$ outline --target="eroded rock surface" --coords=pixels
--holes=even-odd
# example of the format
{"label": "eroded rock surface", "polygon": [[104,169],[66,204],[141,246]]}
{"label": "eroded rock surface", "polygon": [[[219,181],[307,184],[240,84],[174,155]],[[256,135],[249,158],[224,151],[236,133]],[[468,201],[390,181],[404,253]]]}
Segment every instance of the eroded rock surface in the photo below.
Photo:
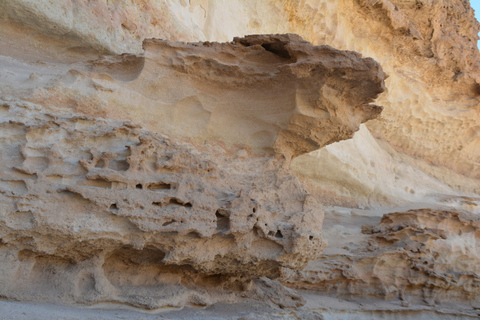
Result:
{"label": "eroded rock surface", "polygon": [[[281,168],[282,162],[271,157],[250,158],[226,153],[224,149],[211,145],[200,149],[142,129],[130,123],[91,118],[78,114],[48,111],[38,105],[16,102],[2,102],[2,141],[1,210],[2,296],[36,299],[56,300],[59,294],[66,300],[89,302],[114,300],[153,307],[181,304],[180,292],[175,291],[173,297],[161,297],[169,284],[188,291],[188,287],[214,285],[240,291],[255,276],[278,277],[280,267],[301,269],[326,246],[321,234],[323,215],[320,203],[308,195],[296,178]],[[199,298],[199,305],[209,303],[208,298]],[[188,297],[183,303],[197,303]]]}
{"label": "eroded rock surface", "polygon": [[[343,52],[327,46],[314,46],[295,35],[262,35],[235,39],[230,43],[178,43],[162,40],[145,41],[145,57],[124,54],[70,64],[50,62],[48,74],[40,63],[26,61],[13,63],[3,60],[7,69],[18,70],[19,64],[30,65],[34,71],[27,82],[12,78],[5,78],[20,85],[2,90],[41,104],[20,101],[16,98],[2,102],[2,174],[0,184],[2,195],[1,239],[4,259],[3,296],[38,300],[41,291],[43,299],[82,302],[118,301],[150,308],[191,304],[205,305],[239,295],[269,301],[282,307],[303,305],[302,298],[273,280],[286,269],[301,270],[327,246],[321,235],[323,213],[320,201],[309,195],[295,176],[286,169],[291,158],[353,135],[361,123],[377,116],[382,108],[369,104],[384,88],[385,75],[378,63],[353,52]],[[142,115],[131,117],[141,122],[148,117],[146,128],[130,122],[109,120],[98,116],[113,114],[121,102],[123,112],[111,118],[126,118],[140,111]]]}
{"label": "eroded rock surface", "polygon": [[[52,62],[52,73],[46,75],[42,66],[31,64],[36,76],[26,82],[8,78],[8,83],[17,82],[16,93],[33,102],[72,109],[90,116],[99,116],[118,119],[129,119],[152,131],[175,135],[180,138],[189,138],[198,143],[211,139],[224,141],[229,148],[237,144],[248,147],[256,154],[282,153],[288,160],[337,141],[351,138],[362,123],[378,116],[383,108],[370,104],[384,89],[385,74],[379,64],[354,52],[336,50],[328,46],[314,46],[295,34],[281,35],[258,35],[236,38],[230,43],[182,43],[163,40],[145,40],[145,56],[124,55],[103,57],[95,60],[65,65]],[[15,72],[16,67],[4,61],[6,68]]]}
{"label": "eroded rock surface", "polygon": [[[337,140],[349,138],[361,123],[377,115],[382,108],[368,104],[383,88],[384,73],[376,62],[352,52],[342,52],[326,46],[316,48],[295,35],[248,36],[226,44],[197,43],[184,44],[158,40],[146,41],[146,58],[125,55],[87,62],[63,76],[59,67],[56,87],[23,92],[33,100],[39,100],[39,92],[53,90],[56,97],[60,96],[57,88],[70,81],[70,93],[76,90],[86,96],[98,96],[98,92],[120,99],[128,94],[143,95],[155,102],[164,101],[163,112],[173,114],[187,102],[206,100],[201,104],[211,112],[203,129],[212,138],[205,145],[198,144],[200,134],[192,134],[189,127],[177,127],[175,132],[187,131],[172,138],[146,130],[129,122],[114,121],[85,115],[93,112],[84,107],[72,108],[61,99],[51,106],[52,94],[44,101],[45,107],[25,102],[2,102],[3,145],[2,204],[2,244],[4,255],[14,255],[3,263],[5,296],[37,299],[40,291],[48,301],[60,293],[65,301],[99,302],[111,300],[150,307],[191,304],[205,305],[220,298],[196,292],[210,283],[213,290],[232,292],[238,291],[247,297],[270,300],[281,306],[295,306],[303,300],[267,278],[253,282],[254,277],[279,277],[282,269],[301,269],[321,253],[326,244],[321,235],[323,214],[320,202],[305,191],[298,179],[282,168],[284,161],[263,150],[264,156],[251,156],[245,148],[234,153],[228,146],[235,143],[255,152],[257,146],[277,150],[288,159]],[[181,113],[185,125],[195,120],[196,113]],[[165,123],[167,133],[172,133],[160,111],[157,126]],[[22,289],[37,277],[38,283],[27,290]],[[173,297],[163,297],[166,291],[173,290]],[[189,137],[197,146],[182,142]],[[256,129],[272,138],[266,140]]]}
{"label": "eroded rock surface", "polygon": [[[344,294],[362,295],[390,299],[399,299],[406,308],[412,303],[424,303],[432,306],[453,303],[467,303],[478,309],[479,282],[478,257],[478,230],[479,222],[478,213],[444,208],[445,209],[415,209],[404,212],[397,212],[386,214],[374,225],[361,225],[367,217],[352,217],[351,226],[361,227],[362,236],[356,235],[353,229],[337,227],[333,229],[338,238],[338,242],[320,258],[304,270],[287,275],[286,281],[295,287],[300,287]],[[480,199],[458,198],[464,205],[476,207]]]}
{"label": "eroded rock surface", "polygon": [[[438,319],[477,317],[479,309],[477,224],[479,183],[478,75],[480,54],[476,45],[479,26],[467,1],[340,0],[292,1],[287,0],[175,1],[140,1],[66,0],[51,2],[25,0],[0,2],[0,84],[2,131],[1,231],[6,235],[1,244],[1,294],[10,299],[95,303],[103,300],[146,308],[204,306],[220,301],[236,304],[245,297],[296,310],[269,311],[265,318],[302,319],[329,317],[345,318],[420,317]],[[379,109],[369,103],[383,88],[383,73],[376,63],[351,51],[376,59],[388,75],[386,89],[375,102],[385,107],[380,117],[363,125],[354,139],[332,143],[352,136],[361,123],[377,115]],[[293,35],[241,37],[230,43],[179,43],[175,41],[231,41],[246,34],[270,34],[295,32],[314,46]],[[271,156],[277,150],[292,160],[293,173],[301,179],[302,185],[286,171],[289,163]],[[267,277],[279,279],[289,286],[315,291],[294,291]],[[147,40],[145,55],[141,46],[145,38],[161,38],[169,41]],[[302,154],[327,144],[319,152]],[[262,314],[244,316],[261,319]]]}
{"label": "eroded rock surface", "polygon": [[[188,44],[176,43],[160,40],[148,40],[144,43],[146,64],[138,79],[130,84],[140,93],[154,100],[175,103],[171,110],[186,109],[188,104],[184,99],[188,96],[190,108],[196,103],[209,113],[205,120],[204,128],[196,134],[230,142],[245,144],[261,150],[272,148],[285,155],[287,159],[315,150],[333,142],[351,138],[361,123],[377,117],[383,108],[370,104],[384,89],[385,74],[378,63],[353,52],[340,51],[327,46],[313,46],[298,35],[255,35],[242,38],[235,38],[233,42],[225,44],[208,43]],[[200,120],[195,119],[197,127]],[[180,87],[184,90],[171,87]]]}

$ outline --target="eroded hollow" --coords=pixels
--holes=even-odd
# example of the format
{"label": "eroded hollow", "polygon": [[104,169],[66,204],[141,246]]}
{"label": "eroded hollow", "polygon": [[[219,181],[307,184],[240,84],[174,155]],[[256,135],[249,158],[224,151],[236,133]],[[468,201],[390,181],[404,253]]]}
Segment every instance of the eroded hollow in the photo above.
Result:
{"label": "eroded hollow", "polygon": [[[197,271],[190,265],[168,265],[163,263],[162,260],[165,256],[164,251],[152,246],[147,246],[146,248],[139,250],[129,247],[118,248],[107,255],[102,268],[107,279],[118,291],[121,295],[133,295],[139,298],[149,299],[153,297],[162,299],[166,293],[171,294],[177,292],[183,292],[186,288],[195,289],[222,290],[227,292],[236,291],[243,291],[248,289],[249,277],[242,277],[237,274],[225,274],[221,273],[211,274],[204,274]],[[267,263],[261,266],[268,269],[276,265]]]}
{"label": "eroded hollow", "polygon": [[112,188],[112,182],[102,179],[90,179],[86,180],[81,180],[76,183],[77,185],[84,186],[99,188],[110,189]]}
{"label": "eroded hollow", "polygon": [[226,213],[222,212],[219,210],[217,210],[215,214],[216,216],[216,223],[217,225],[216,230],[219,232],[224,232],[229,230],[230,228],[230,221],[228,216]]}
{"label": "eroded hollow", "polygon": [[172,224],[176,222],[177,221],[173,219],[168,221],[167,221],[162,224],[162,226],[167,226]]}
{"label": "eroded hollow", "polygon": [[162,261],[166,254],[161,250],[152,246],[139,250],[129,247],[125,247],[114,250],[106,257],[103,267],[106,277],[113,285],[118,286],[128,285],[132,286],[149,285],[154,285],[159,283],[156,277],[159,273],[158,266],[163,265]]}
{"label": "eroded hollow", "polygon": [[192,204],[188,202],[184,202],[176,198],[169,198],[168,201],[165,201],[166,199],[162,201],[156,202],[152,202],[152,205],[162,207],[174,207],[178,206],[188,208],[186,209],[190,209],[192,208]]}
{"label": "eroded hollow", "polygon": [[276,54],[276,55],[286,59],[291,59],[291,57],[288,51],[288,50],[285,49],[285,45],[281,43],[266,43],[261,45],[265,50],[273,53]]}
{"label": "eroded hollow", "polygon": [[127,161],[124,159],[120,160],[112,160],[110,163],[109,168],[116,171],[126,171],[129,169],[129,165]]}
{"label": "eroded hollow", "polygon": [[154,191],[167,190],[173,189],[172,188],[171,184],[159,182],[157,183],[152,183],[147,186],[147,189]]}

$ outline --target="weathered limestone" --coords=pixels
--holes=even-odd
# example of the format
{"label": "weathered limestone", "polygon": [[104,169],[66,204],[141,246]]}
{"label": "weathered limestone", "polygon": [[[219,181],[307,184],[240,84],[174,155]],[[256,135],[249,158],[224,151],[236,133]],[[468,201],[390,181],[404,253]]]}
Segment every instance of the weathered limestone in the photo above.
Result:
{"label": "weathered limestone", "polygon": [[[144,130],[130,123],[92,118],[77,114],[47,111],[40,106],[27,103],[3,101],[2,106],[2,172],[0,184],[2,209],[0,218],[2,287],[1,295],[9,298],[58,300],[61,295],[63,301],[92,302],[115,300],[128,303],[141,304],[138,299],[151,299],[144,305],[151,307],[180,304],[181,300],[160,297],[172,278],[199,277],[232,277],[241,283],[257,276],[278,277],[280,267],[301,269],[326,246],[321,236],[323,213],[320,204],[306,193],[296,178],[281,169],[281,162],[270,157],[250,158],[228,154],[222,149],[212,145],[199,149]],[[197,280],[185,279],[180,287],[196,286]],[[157,298],[148,297],[149,293],[156,292]],[[194,303],[187,299],[184,303]]]}
{"label": "weathered limestone", "polygon": [[[382,107],[368,104],[384,90],[383,81],[386,76],[379,65],[371,59],[363,59],[357,53],[339,51],[327,46],[316,47],[297,36],[289,35],[248,36],[244,38],[235,38],[232,43],[223,44],[209,43],[187,44],[156,40],[147,40],[144,45],[146,62],[142,72],[129,86],[145,96],[164,105],[164,116],[169,117],[172,112],[181,113],[185,121],[195,123],[198,132],[187,131],[181,123],[176,123],[175,133],[196,137],[204,137],[251,146],[257,152],[267,152],[273,148],[290,159],[337,141],[351,138],[361,123],[378,116]],[[199,127],[204,119],[204,127]],[[197,117],[202,111],[202,118]]]}
{"label": "weathered limestone", "polygon": [[[263,277],[278,278],[286,269],[301,270],[327,246],[321,235],[323,217],[322,204],[306,192],[296,177],[290,174],[284,161],[333,142],[351,137],[361,123],[378,115],[382,108],[369,104],[383,89],[384,74],[378,63],[352,52],[343,52],[327,46],[315,47],[294,34],[237,38],[231,43],[177,43],[161,40],[146,40],[144,57],[125,55],[67,65],[52,63],[53,79],[34,63],[23,62],[37,68],[33,86],[19,84],[17,94],[43,105],[11,99],[2,101],[2,141],[0,147],[3,157],[1,182],[2,204],[0,235],[2,242],[2,295],[11,298],[38,300],[40,294],[48,301],[95,303],[105,301],[115,301],[153,308],[194,304],[207,305],[217,301],[230,301],[240,294],[260,300],[265,295],[278,306],[295,306],[303,304],[301,296]],[[129,122],[100,118],[95,102],[111,98],[105,108],[113,110],[122,100],[127,114],[156,107],[155,123],[146,122],[160,134]],[[149,104],[134,105],[135,98],[140,96]],[[79,104],[79,96],[94,103]],[[220,280],[209,285],[210,277]],[[4,62],[7,69],[17,66]],[[169,123],[176,116],[179,122]]]}
{"label": "weathered limestone", "polygon": [[[343,236],[338,237],[338,244],[333,245],[323,256],[304,270],[286,274],[285,281],[298,288],[305,288],[349,294],[400,300],[406,307],[411,303],[425,303],[429,305],[469,302],[475,308],[479,308],[478,300],[480,279],[478,267],[479,263],[477,251],[479,219],[478,212],[470,213],[463,210],[415,209],[410,211],[385,214],[379,223],[374,225],[358,225],[362,231],[361,235],[351,234],[350,241]],[[450,198],[443,202],[461,202],[464,207],[477,207],[479,199],[459,198]],[[362,217],[352,217],[353,222],[360,222]],[[342,234],[341,227],[334,230],[337,235]]]}
{"label": "weathered limestone", "polygon": [[[301,312],[281,317],[316,318],[311,309],[321,310],[325,317],[363,316],[368,318],[385,316],[464,318],[479,316],[477,220],[480,205],[478,105],[479,101],[479,54],[477,42],[479,26],[467,1],[341,0],[118,1],[88,0],[37,1],[23,0],[0,2],[0,155],[0,242],[1,294],[10,299],[87,303],[114,302],[146,308],[204,306],[219,302],[235,303],[246,298]],[[297,292],[295,287],[322,291]],[[299,306],[306,303],[307,314]]]}

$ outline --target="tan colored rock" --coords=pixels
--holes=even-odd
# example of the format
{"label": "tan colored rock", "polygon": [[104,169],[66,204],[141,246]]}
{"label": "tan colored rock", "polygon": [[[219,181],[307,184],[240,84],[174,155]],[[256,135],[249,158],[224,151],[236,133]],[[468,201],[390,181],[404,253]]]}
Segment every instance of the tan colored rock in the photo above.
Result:
{"label": "tan colored rock", "polygon": [[[63,301],[89,303],[112,301],[147,308],[190,305],[205,306],[220,301],[233,303],[242,298],[262,300],[268,304],[299,309],[265,316],[292,318],[322,317],[300,308],[320,310],[325,317],[384,317],[469,318],[479,316],[476,226],[479,205],[478,70],[477,23],[467,1],[340,0],[120,1],[82,0],[54,2],[20,0],[0,2],[0,95],[5,102],[1,117],[16,109],[15,120],[3,123],[1,156],[6,170],[2,175],[1,228],[11,236],[2,241],[2,290],[15,299],[57,299],[58,292],[68,293]],[[390,76],[376,102],[384,107],[381,117],[360,126],[379,111],[369,103],[382,87],[383,72],[370,59],[351,52],[327,49],[326,45],[374,58]],[[297,33],[313,46],[294,36],[260,36],[237,39],[228,44],[184,44],[175,41],[231,41],[246,34],[272,34]],[[320,61],[332,72],[329,85],[317,86],[325,77],[309,67]],[[254,227],[245,222],[245,214],[253,210],[251,198],[263,208]],[[215,213],[231,196],[229,188],[246,191],[228,207]],[[278,277],[290,286],[322,291],[296,292],[262,276]],[[292,171],[300,182],[287,171],[288,163],[272,156],[277,150],[292,160]],[[61,214],[65,197],[71,194],[70,221]],[[317,245],[303,250],[303,242],[311,233],[319,237]],[[340,76],[345,70],[342,57],[348,57],[355,68]],[[367,83],[358,83],[358,74],[367,65]],[[161,38],[169,41],[149,41],[144,55],[142,45],[144,38]],[[331,55],[344,67],[331,66],[324,54]],[[339,89],[353,84],[354,97]],[[330,243],[320,256],[316,256],[325,243],[320,234]],[[303,55],[307,53],[321,58],[315,63]],[[217,257],[208,248],[223,248]],[[172,222],[174,216],[182,216],[184,223]],[[231,227],[224,240],[219,231]],[[91,135],[97,139],[79,148]],[[352,140],[333,142],[350,137],[360,128]],[[43,197],[25,196],[36,191]],[[227,94],[240,87],[243,93]],[[308,98],[320,94],[319,102]],[[18,121],[25,115],[31,122]],[[303,154],[323,145],[319,151]],[[241,247],[250,243],[255,250]]]}
{"label": "tan colored rock", "polygon": [[273,149],[290,159],[340,140],[351,138],[360,124],[379,115],[381,107],[369,104],[384,90],[385,74],[377,63],[356,53],[336,50],[328,46],[314,46],[295,35],[268,35],[237,38],[232,43],[177,43],[161,40],[145,40],[145,57],[128,55],[106,56],[97,60],[67,65],[52,64],[52,69],[57,69],[53,77],[48,77],[38,69],[37,79],[18,84],[17,89],[28,100],[64,108],[70,108],[87,115],[132,120],[150,130],[192,139],[201,143],[209,139],[222,140],[230,146],[237,144],[251,148],[256,154],[273,153]]}
{"label": "tan colored rock", "polygon": [[[36,299],[42,290],[44,299],[55,300],[57,295],[65,296],[62,300],[92,302],[114,300],[133,303],[146,293],[146,286],[155,284],[160,295],[162,285],[169,285],[168,277],[186,277],[190,274],[244,277],[248,280],[254,275],[276,277],[279,267],[303,268],[309,260],[319,255],[325,244],[321,237],[322,207],[304,191],[298,180],[280,168],[282,162],[270,158],[239,158],[213,146],[200,150],[144,130],[129,123],[91,118],[77,114],[48,111],[37,105],[2,102],[2,164],[1,189],[2,207],[0,232],[2,241],[2,296]],[[148,306],[152,307],[170,303],[179,304],[175,299],[149,298]],[[165,268],[166,278],[158,279],[148,269]],[[138,290],[134,301],[121,297]],[[50,276],[61,281],[59,287],[49,282]],[[38,282],[33,288],[28,284],[36,278]],[[136,279],[137,269],[143,270]]]}
{"label": "tan colored rock", "polygon": [[[71,66],[51,63],[57,74],[42,88],[37,84],[49,76],[39,68],[18,92],[46,106],[15,101],[2,102],[3,141],[0,149],[4,160],[1,181],[3,209],[0,228],[3,255],[13,257],[2,262],[4,296],[38,300],[37,295],[42,291],[44,299],[83,302],[118,301],[152,308],[190,304],[205,305],[234,298],[236,286],[246,297],[269,300],[283,307],[302,305],[302,298],[269,279],[254,281],[258,276],[279,277],[281,268],[301,269],[320,254],[326,244],[321,235],[323,215],[321,204],[306,192],[297,179],[284,169],[284,159],[272,155],[273,147],[288,159],[335,141],[351,137],[361,123],[378,115],[382,108],[368,104],[383,88],[384,73],[378,64],[353,52],[342,52],[327,46],[315,47],[294,34],[236,38],[233,43],[176,43],[159,40],[147,40],[145,58],[128,55],[108,57]],[[152,108],[164,104],[154,128],[172,134],[175,140],[128,122],[98,118],[95,102],[107,98],[117,101],[129,95],[147,97]],[[210,285],[211,289],[227,296],[198,293],[210,277],[219,277],[221,282]],[[77,92],[94,103],[69,105],[68,93]],[[167,120],[176,113],[184,124],[173,127]],[[206,124],[200,122],[198,108],[209,114]],[[34,278],[40,279],[35,286],[24,290]],[[171,290],[176,293],[174,297],[161,297]],[[29,92],[28,81],[38,82]],[[197,109],[191,109],[194,102],[202,102]],[[198,125],[194,132],[187,124]],[[256,155],[244,149],[256,151],[264,155]],[[234,145],[241,151],[231,152]],[[181,140],[194,142],[196,147]]]}
{"label": "tan colored rock", "polygon": [[[296,33],[315,45],[327,44],[337,48],[357,51],[380,62],[390,77],[387,81],[388,91],[381,95],[377,103],[385,108],[382,118],[367,125],[374,135],[393,146],[395,150],[425,164],[415,163],[426,173],[458,190],[478,193],[479,185],[472,180],[465,186],[461,175],[477,178],[477,88],[479,54],[476,44],[479,27],[467,2],[463,1],[374,1],[370,0],[314,1],[280,1],[234,0],[226,2],[208,1],[152,2],[147,5],[141,1],[122,2],[114,1],[107,6],[103,1],[66,1],[57,6],[23,0],[2,3],[2,52],[47,61],[74,56],[79,61],[92,54],[91,47],[117,53],[140,53],[143,38],[157,37],[174,41],[189,40],[230,41],[233,37],[257,33]],[[130,109],[122,103],[129,100],[113,101],[101,97],[97,98],[74,99],[77,103],[95,111],[102,111],[106,105],[117,104],[116,111],[106,110],[101,116],[126,116],[117,109]],[[145,107],[142,112],[135,111],[136,116],[147,114],[149,119],[155,111]],[[78,98],[79,92],[61,92],[59,96]],[[142,97],[135,97],[136,101],[149,105]],[[123,28],[130,23],[136,24],[137,28]],[[36,49],[30,53],[28,47],[34,43]],[[67,33],[53,32],[53,30],[71,30]]]}
{"label": "tan colored rock", "polygon": [[[191,105],[194,101],[209,114],[203,128],[199,128],[199,132],[190,135],[210,138],[247,145],[263,152],[274,147],[276,151],[285,155],[288,159],[317,149],[336,141],[351,138],[361,123],[378,116],[382,107],[368,104],[384,90],[383,83],[385,76],[380,66],[371,59],[363,59],[356,53],[339,51],[327,46],[314,46],[295,35],[263,35],[237,38],[230,44],[184,44],[155,40],[147,40],[144,45],[146,62],[142,72],[129,86],[150,99],[166,104],[172,104],[171,109],[176,111],[181,108],[188,112],[181,112],[183,117],[189,118],[186,99]],[[193,119],[181,120],[198,123],[197,110]],[[176,132],[186,130],[178,123]],[[166,118],[171,113],[165,110]]]}
{"label": "tan colored rock", "polygon": [[[195,25],[196,17],[202,9],[197,5],[192,8],[192,12],[184,12],[186,3],[158,1],[113,1],[109,2],[96,0],[92,1],[78,0],[61,0],[53,2],[43,1],[22,0],[18,1],[1,1],[0,6],[0,14],[4,20],[34,29],[37,32],[53,35],[81,43],[84,46],[90,46],[100,51],[120,54],[125,52],[140,53],[143,39],[150,37],[173,39],[185,41],[202,40],[202,31]],[[187,22],[191,26],[182,26]]]}
{"label": "tan colored rock", "polygon": [[[396,299],[413,303],[425,303],[429,306],[448,302],[469,303],[474,307],[478,306],[479,285],[478,254],[478,213],[468,213],[464,211],[435,209],[417,209],[404,212],[386,213],[378,224],[361,226],[362,234],[354,241],[346,242],[339,236],[339,244],[334,245],[322,258],[309,265],[306,269],[292,274],[289,270],[286,279],[292,286],[339,293]],[[477,207],[480,199],[460,198],[444,199],[444,202],[457,201]],[[336,228],[336,235],[349,232]],[[357,222],[361,221],[360,217],[353,217]]]}

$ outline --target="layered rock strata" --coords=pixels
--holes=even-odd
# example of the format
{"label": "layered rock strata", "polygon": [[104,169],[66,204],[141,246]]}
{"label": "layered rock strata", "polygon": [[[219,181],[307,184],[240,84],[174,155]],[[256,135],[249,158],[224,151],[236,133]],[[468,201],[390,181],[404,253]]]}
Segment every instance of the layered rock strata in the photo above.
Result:
{"label": "layered rock strata", "polygon": [[[66,59],[58,52],[77,53],[77,59],[90,55],[92,48],[105,52],[141,54],[143,39],[152,37],[176,41],[229,41],[236,36],[255,34],[296,33],[315,45],[327,44],[340,49],[357,51],[380,62],[390,77],[387,81],[389,89],[377,101],[386,109],[382,117],[370,123],[369,130],[400,152],[429,162],[423,169],[454,188],[466,191],[479,191],[479,184],[465,186],[452,176],[454,172],[471,177],[478,177],[478,127],[476,121],[478,117],[478,75],[480,55],[476,46],[479,26],[467,0],[417,1],[389,0],[294,1],[286,0],[262,1],[255,0],[220,2],[204,0],[158,2],[130,1],[80,1],[64,0],[53,3],[23,0],[2,2],[0,13],[5,46],[1,50],[36,60],[41,52],[46,54],[42,59],[50,61],[52,57]],[[35,53],[27,54],[25,48],[36,42]],[[53,45],[52,36],[61,42]]]}
{"label": "layered rock strata", "polygon": [[[17,82],[17,94],[34,103],[44,103],[61,108],[69,108],[87,115],[132,120],[153,131],[171,134],[203,143],[209,139],[222,140],[229,146],[237,144],[250,147],[255,154],[272,154],[274,149],[290,159],[338,141],[351,138],[361,123],[378,116],[382,108],[371,103],[384,89],[385,74],[377,62],[353,52],[340,51],[327,46],[313,46],[297,35],[250,36],[236,39],[230,43],[179,43],[162,40],[145,40],[145,56],[124,55],[103,57],[95,60],[65,65],[53,64],[53,75],[42,74],[42,66],[32,65],[35,75],[26,82],[8,78],[9,84]],[[5,61],[6,70],[14,67]]]}
{"label": "layered rock strata", "polygon": [[[1,204],[2,297],[56,300],[59,295],[65,301],[92,302],[113,300],[152,307],[180,304],[188,287],[207,286],[209,281],[230,290],[240,290],[254,276],[278,277],[280,267],[301,269],[326,246],[321,233],[323,215],[321,205],[307,194],[296,178],[281,170],[279,161],[270,157],[253,159],[228,154],[221,148],[209,146],[199,150],[189,145],[144,130],[130,123],[91,118],[78,114],[48,111],[38,105],[2,102],[2,149]],[[209,302],[209,298],[199,297],[197,301],[190,297],[183,302],[203,305]],[[174,295],[163,297],[167,291]]]}
{"label": "layered rock strata", "polygon": [[[97,51],[141,53],[143,39],[152,37],[178,41],[229,41],[236,36],[247,34],[294,32],[315,45],[327,44],[340,49],[357,51],[380,62],[390,77],[387,81],[388,89],[377,102],[386,109],[382,116],[368,125],[368,129],[378,138],[385,142],[397,152],[408,157],[407,161],[454,189],[472,193],[480,190],[478,180],[470,179],[467,184],[464,177],[477,178],[478,142],[477,126],[478,110],[477,78],[479,55],[476,45],[479,26],[467,1],[462,0],[446,1],[347,0],[337,1],[260,1],[256,0],[219,2],[205,0],[164,2],[122,1],[76,1],[66,0],[53,4],[23,0],[4,2],[0,11],[2,28],[2,55],[22,57],[32,60],[76,62],[94,57]],[[332,197],[345,198],[344,203],[355,203],[355,195],[344,191],[342,185],[333,183],[333,188],[324,188]],[[102,97],[79,99],[78,103],[93,110],[102,111],[108,102]],[[388,172],[392,174],[404,162],[395,160]],[[312,183],[332,185],[332,180],[323,178]],[[118,116],[120,107],[114,111],[104,110],[108,117]],[[64,100],[68,96],[79,97],[79,92],[63,93]],[[134,118],[142,117],[142,113],[137,111],[128,115]],[[314,166],[320,157],[315,157],[308,162]],[[328,160],[324,151],[320,161]],[[123,106],[123,100],[115,102],[119,107]],[[373,182],[367,178],[364,188]],[[390,196],[388,202],[400,200]],[[372,202],[379,202],[375,195]]]}
{"label": "layered rock strata", "polygon": [[[284,279],[293,286],[356,296],[360,295],[400,300],[406,308],[411,304],[443,305],[449,303],[470,304],[470,307],[478,308],[479,285],[480,281],[478,266],[478,212],[470,212],[446,207],[434,209],[415,209],[385,214],[379,221],[372,225],[364,224],[367,220],[373,220],[361,215],[350,217],[349,227],[341,227],[332,223],[334,218],[326,218],[329,230],[326,237],[336,235],[338,242],[331,245],[321,258],[315,261],[304,270],[288,274]],[[478,207],[479,199],[458,198],[444,200],[460,202],[465,206]],[[357,234],[356,228],[361,229],[361,235]]]}
{"label": "layered rock strata", "polygon": [[[301,296],[266,278],[250,279],[250,274],[278,277],[290,286],[323,291],[300,294],[311,299],[306,307],[321,310],[325,317],[393,317],[470,318],[478,315],[478,289],[476,217],[479,213],[478,50],[476,44],[479,26],[467,1],[329,0],[136,1],[68,0],[49,2],[23,0],[0,2],[0,94],[5,100],[2,117],[12,110],[35,117],[26,125],[14,120],[4,124],[4,166],[2,231],[12,235],[11,244],[2,245],[5,295],[10,298],[59,300],[58,292],[70,293],[63,300],[80,302],[115,301],[144,307],[206,305],[216,301],[237,302],[239,296],[251,297],[287,307],[296,307],[304,302]],[[282,209],[265,234],[244,230],[252,242],[272,243],[261,257],[233,246],[236,257],[223,253],[213,259],[189,259],[183,247],[174,258],[188,267],[163,263],[170,246],[192,238],[215,244],[222,233],[200,233],[194,222],[177,222],[160,227],[157,222],[170,222],[154,213],[163,210],[190,218],[193,209],[209,213],[200,230],[210,230],[227,217],[195,206],[191,199],[198,194],[194,186],[180,197],[173,183],[154,193],[148,188],[165,177],[166,171],[157,168],[156,152],[147,147],[148,174],[128,169],[132,151],[149,145],[163,150],[163,140],[171,142],[173,150],[197,150],[190,163],[209,162],[215,169],[212,175],[178,166],[168,173],[183,182],[188,171],[220,206],[218,181],[230,176],[238,190],[248,190],[247,183],[268,171],[260,191],[284,189],[269,185],[276,179],[292,179],[289,201],[299,208],[313,200],[328,205],[321,235],[329,243],[320,256],[309,262],[288,248],[296,241],[277,238],[277,220],[295,229],[288,217],[294,209]],[[35,212],[17,210],[14,199],[27,199],[34,178],[39,179],[49,199],[63,199],[72,194],[72,207],[84,208],[77,200],[129,225],[106,233],[97,260],[77,258],[99,245],[99,231],[82,227],[92,243],[81,249],[82,233],[69,228],[60,236],[80,251],[58,256],[37,246],[34,238],[47,239],[41,198],[27,203],[36,203]],[[100,148],[79,148],[83,155],[63,155],[61,140],[77,141],[63,136],[35,154],[14,147],[28,144],[24,134],[38,122],[52,130],[56,125],[45,122],[42,113],[61,118],[62,133],[86,135],[84,130],[98,130],[104,120],[108,129],[125,126],[136,133]],[[310,46],[295,36],[251,37],[228,44],[187,44],[174,41],[230,41],[235,37],[261,33],[297,33],[312,44],[356,51],[381,63],[388,75],[386,89],[375,102],[385,107],[380,117],[363,125],[353,139],[332,143],[317,152],[301,155],[291,161],[294,174],[302,180],[303,188],[288,172],[275,170],[289,165],[271,157],[275,149],[290,158],[336,140],[331,137],[350,137],[360,124],[378,112],[363,94],[380,90],[379,69],[365,74],[373,83],[365,85],[347,78],[371,63],[354,53]],[[363,98],[353,101],[333,84],[302,87],[323,77],[303,54],[333,54],[333,64],[324,59],[321,65],[330,66],[351,57],[357,71],[334,67],[332,82],[352,87]],[[168,241],[162,238],[157,247],[141,237],[179,225],[187,226]],[[67,178],[40,175],[57,160]],[[314,123],[330,129],[323,132],[305,132],[303,125]],[[145,55],[141,55],[144,38],[162,38],[173,42],[148,41]],[[319,227],[323,212],[314,204],[316,220],[311,223]],[[270,108],[264,111],[250,108],[254,100]],[[64,222],[48,227],[52,234],[68,225]],[[222,264],[236,274],[215,274]],[[246,94],[226,95],[238,85]],[[139,204],[130,199],[140,197],[143,209],[128,210]],[[250,77],[260,77],[265,80],[249,86]],[[319,252],[326,242],[319,241],[311,252]],[[291,85],[275,91],[275,85],[284,81]],[[337,100],[347,101],[351,106],[337,108]],[[126,119],[141,125],[143,129],[123,123]],[[225,243],[231,246],[234,236],[227,233]],[[278,104],[286,113],[270,112]],[[319,94],[321,105],[308,97]],[[139,237],[134,239],[125,235],[127,229]],[[293,50],[287,40],[304,51]],[[233,56],[221,55],[221,50],[228,50]],[[230,81],[213,81],[209,75]],[[121,56],[100,54],[129,52]],[[42,144],[31,142],[32,151]],[[161,54],[168,50],[176,59]],[[215,147],[204,146],[215,139]],[[311,196],[300,196],[305,188]],[[244,267],[248,275],[237,275]],[[301,271],[290,268],[308,265]],[[264,199],[271,206],[273,196]]]}
{"label": "layered rock strata", "polygon": [[[57,73],[41,87],[18,86],[17,94],[38,102],[43,95],[42,105],[6,99],[1,104],[2,152],[1,203],[2,295],[10,298],[90,303],[114,301],[152,308],[190,304],[204,305],[238,296],[269,300],[283,307],[302,305],[302,297],[267,278],[278,278],[286,269],[299,270],[320,255],[326,244],[321,235],[323,216],[321,203],[306,192],[298,180],[285,169],[285,160],[335,141],[351,137],[361,123],[378,115],[380,107],[368,104],[383,90],[384,73],[378,63],[352,52],[343,52],[327,46],[315,47],[294,35],[240,37],[227,44],[201,43],[187,44],[158,40],[147,40],[145,58],[123,55],[66,66],[51,64]],[[130,122],[110,120],[98,117],[97,112],[77,103],[71,106],[73,91],[91,100],[103,98],[119,101],[129,95],[145,97],[156,113],[154,128],[162,128],[174,137],[150,131]],[[169,124],[172,114],[182,118],[183,126]],[[50,77],[38,70],[34,82]],[[140,103],[131,113],[146,107]],[[283,156],[273,156],[273,148]]]}

